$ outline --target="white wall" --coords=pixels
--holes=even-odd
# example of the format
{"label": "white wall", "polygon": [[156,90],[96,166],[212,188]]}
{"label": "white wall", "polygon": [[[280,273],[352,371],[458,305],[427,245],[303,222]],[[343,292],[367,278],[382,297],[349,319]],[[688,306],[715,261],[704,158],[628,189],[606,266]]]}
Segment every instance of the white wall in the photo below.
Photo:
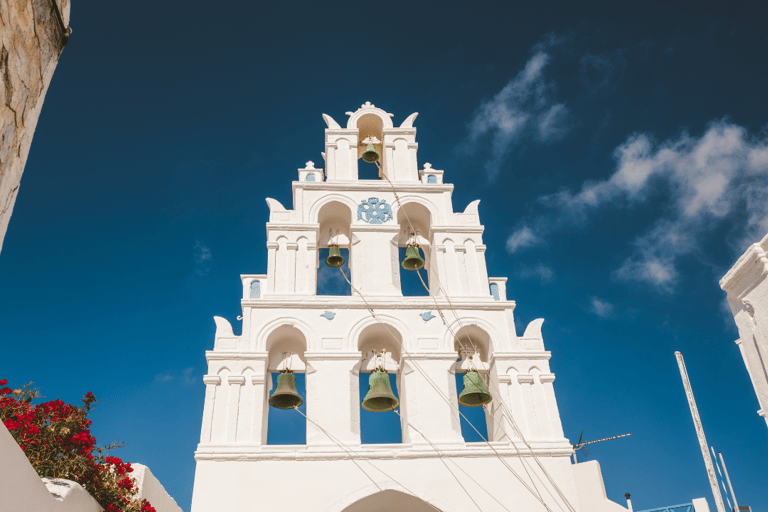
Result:
{"label": "white wall", "polygon": [[[101,507],[79,483],[65,479],[40,478],[21,449],[5,426],[0,422],[0,511],[5,512],[101,512]],[[129,475],[135,480],[139,490],[138,499],[147,499],[158,512],[181,512],[180,508],[146,466],[139,464],[132,464],[134,471]]]}

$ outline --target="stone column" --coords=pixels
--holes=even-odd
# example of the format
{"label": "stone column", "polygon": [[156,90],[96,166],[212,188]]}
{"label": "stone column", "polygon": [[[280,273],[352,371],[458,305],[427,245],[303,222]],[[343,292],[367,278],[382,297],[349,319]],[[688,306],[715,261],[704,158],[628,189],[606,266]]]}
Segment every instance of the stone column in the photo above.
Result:
{"label": "stone column", "polygon": [[[361,359],[360,352],[335,353],[305,352],[305,359],[307,363],[306,388],[307,405],[306,409],[308,417],[344,444],[350,445],[361,444],[359,411],[360,403],[358,374],[352,370]],[[336,443],[311,422],[307,422],[307,446],[336,446]]]}
{"label": "stone column", "polygon": [[458,290],[458,294],[464,296],[469,295],[468,271],[465,245],[456,245],[454,248],[456,255],[456,268],[458,272],[458,279],[459,285]]}
{"label": "stone column", "polygon": [[266,291],[270,294],[275,294],[277,277],[276,272],[276,254],[278,247],[278,242],[267,242],[268,256],[267,289]]}
{"label": "stone column", "polygon": [[550,374],[545,378],[542,374],[538,374],[532,387],[535,407],[535,413],[541,437],[549,439],[553,437],[553,423],[550,414],[550,407],[546,395],[544,387],[544,381],[550,377],[554,380],[554,375]]}
{"label": "stone column", "polygon": [[534,379],[533,375],[525,374],[519,374],[517,379],[521,389],[527,427],[526,437],[534,439],[539,439],[541,435],[536,417],[536,411],[535,407],[532,386],[533,388]]}
{"label": "stone column", "polygon": [[548,408],[550,426],[552,431],[553,437],[560,438],[564,438],[564,433],[555,396],[553,384],[555,379],[555,375],[551,373],[547,374],[542,374],[539,378],[542,385]]}
{"label": "stone column", "polygon": [[[404,418],[433,443],[463,443],[459,421],[457,392],[454,375],[451,371],[451,366],[456,362],[456,353],[402,354],[403,362],[400,379],[403,388],[399,390],[401,401],[401,410]],[[403,424],[404,441],[416,444],[428,443],[421,435],[408,425]]]}
{"label": "stone column", "polygon": [[207,443],[211,441],[211,437],[213,420],[215,395],[217,386],[219,386],[221,382],[221,378],[216,375],[205,375],[202,380],[206,386],[201,434],[201,443]]}
{"label": "stone column", "polygon": [[285,274],[286,278],[285,288],[286,292],[290,294],[296,292],[297,282],[297,267],[298,243],[294,242],[289,242],[285,245],[287,250],[285,260],[286,270]]}
{"label": "stone column", "polygon": [[228,383],[230,388],[228,408],[226,436],[226,441],[230,443],[234,443],[237,437],[238,423],[240,408],[240,393],[242,385],[245,384],[245,377],[241,375],[230,375],[228,378]]}

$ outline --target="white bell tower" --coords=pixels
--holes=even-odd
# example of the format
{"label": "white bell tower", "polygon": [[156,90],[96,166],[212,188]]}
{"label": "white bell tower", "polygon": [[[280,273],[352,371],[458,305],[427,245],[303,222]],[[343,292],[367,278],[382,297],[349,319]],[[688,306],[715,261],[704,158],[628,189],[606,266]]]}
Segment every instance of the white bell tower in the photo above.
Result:
{"label": "white bell tower", "polygon": [[[201,437],[195,456],[197,464],[191,512],[279,510],[331,512],[384,511],[572,511],[627,510],[607,500],[601,481],[581,476],[569,459],[573,449],[563,434],[549,364],[541,333],[542,319],[532,321],[521,337],[516,333],[513,318],[515,302],[507,299],[506,278],[488,278],[477,199],[457,213],[452,206],[453,185],[443,183],[443,173],[427,164],[418,169],[415,112],[394,128],[391,115],[369,103],[348,114],[346,129],[325,114],[325,170],[308,161],[292,185],[293,209],[287,209],[274,199],[266,199],[270,212],[267,230],[268,273],[242,276],[242,335],[235,335],[228,321],[217,316],[214,350],[207,352],[208,369]],[[361,444],[360,383],[377,365],[396,375],[402,442],[393,444]],[[306,413],[290,409],[306,423],[306,445],[268,445],[272,373],[287,369],[304,376]],[[462,435],[455,374],[478,369],[493,399],[484,408],[487,427],[480,431],[487,441],[466,443]],[[350,296],[318,295],[319,250],[337,244],[348,257]],[[417,241],[426,262],[420,273],[430,295],[402,296],[401,273],[400,248]],[[371,142],[379,156],[379,180],[358,180],[359,159]],[[601,507],[588,509],[579,504],[585,492],[594,494]]]}

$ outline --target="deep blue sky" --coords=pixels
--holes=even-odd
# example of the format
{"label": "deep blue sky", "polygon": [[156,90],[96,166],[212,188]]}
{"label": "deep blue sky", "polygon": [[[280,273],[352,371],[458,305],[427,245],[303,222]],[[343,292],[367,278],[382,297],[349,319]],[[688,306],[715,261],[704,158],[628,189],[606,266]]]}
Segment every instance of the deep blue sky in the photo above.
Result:
{"label": "deep blue sky", "polygon": [[720,5],[668,2],[586,4],[582,2],[326,3],[165,1],[85,2],[72,2],[72,33],[47,95],[0,260],[0,374],[14,385],[33,380],[47,397],[73,401],[92,390],[101,402],[94,416],[94,432],[104,444],[118,439],[130,445],[116,455],[148,465],[184,509],[189,509],[204,393],[205,351],[213,347],[214,315],[226,316],[239,332],[240,274],[266,272],[264,196],[291,205],[291,182],[308,159],[322,165],[323,112],[340,121],[367,100],[395,114],[396,123],[418,110],[419,165],[430,161],[454,185],[456,210],[480,197],[490,276],[509,276],[508,297],[517,301],[518,330],[541,316],[565,432],[573,442],[631,432],[634,436],[594,446],[589,458],[600,461],[609,497],[620,504],[630,491],[637,510],[684,502],[711,495],[673,353],[684,353],[709,442],[724,454],[740,504],[767,511],[768,432],[734,339],[738,336],[717,282],[746,247],[768,232],[765,146],[768,34],[757,2]]}

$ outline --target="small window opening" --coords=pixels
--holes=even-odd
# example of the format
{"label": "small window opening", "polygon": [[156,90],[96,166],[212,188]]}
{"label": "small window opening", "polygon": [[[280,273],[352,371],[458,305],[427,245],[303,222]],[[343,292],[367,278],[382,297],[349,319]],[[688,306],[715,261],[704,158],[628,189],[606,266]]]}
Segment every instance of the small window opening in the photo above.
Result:
{"label": "small window opening", "polygon": [[258,281],[252,281],[250,287],[250,298],[256,299],[260,298],[260,281],[256,280]]}
{"label": "small window opening", "polygon": [[[325,263],[329,255],[329,247],[318,249],[319,264],[317,274],[317,295],[346,296],[351,296],[351,287],[339,269],[335,267],[330,267]],[[351,275],[349,267],[349,250],[341,246],[340,251],[345,261],[344,265],[341,267],[349,280],[351,280]]]}
{"label": "small window opening", "polygon": [[[361,404],[360,409],[360,418],[361,440],[362,444],[389,444],[402,442],[402,430],[400,417],[395,411],[377,412],[373,412],[363,409]],[[362,401],[368,392],[369,384],[371,373],[359,373],[360,400]],[[393,393],[399,399],[399,395],[396,383],[397,379],[397,375],[393,373],[387,373]]]}
{"label": "small window opening", "polygon": [[500,299],[498,283],[491,283],[490,286],[490,291],[495,301],[499,301]]}
{"label": "small window opening", "polygon": [[[483,436],[488,440],[488,434],[485,411],[484,407],[467,407],[459,404],[461,433],[465,442],[484,442]],[[456,374],[457,398],[463,390],[463,378],[465,374],[457,372]]]}
{"label": "small window opening", "polygon": [[[430,294],[428,289],[429,285],[429,273],[426,266],[417,271],[405,269],[399,266],[401,290],[403,296],[429,296]],[[407,247],[399,247],[399,261],[398,265],[400,265],[406,256]],[[426,256],[423,250],[420,247],[419,252],[422,258]],[[424,283],[421,282],[423,278]]]}
{"label": "small window opening", "polygon": [[316,178],[314,173],[308,173],[306,176],[305,181],[309,182],[313,182],[316,181]]}
{"label": "small window opening", "polygon": [[431,184],[436,183],[437,183],[437,177],[434,175],[428,175],[427,178],[427,183]]}
{"label": "small window opening", "polygon": [[[278,409],[265,404],[269,408],[268,415],[267,445],[299,445],[306,444],[306,419],[300,414],[292,409]],[[296,387],[304,402],[299,408],[302,413],[306,414],[306,398],[305,373],[294,373],[296,380]],[[270,395],[277,385],[277,378],[279,372],[270,373],[272,383]]]}

